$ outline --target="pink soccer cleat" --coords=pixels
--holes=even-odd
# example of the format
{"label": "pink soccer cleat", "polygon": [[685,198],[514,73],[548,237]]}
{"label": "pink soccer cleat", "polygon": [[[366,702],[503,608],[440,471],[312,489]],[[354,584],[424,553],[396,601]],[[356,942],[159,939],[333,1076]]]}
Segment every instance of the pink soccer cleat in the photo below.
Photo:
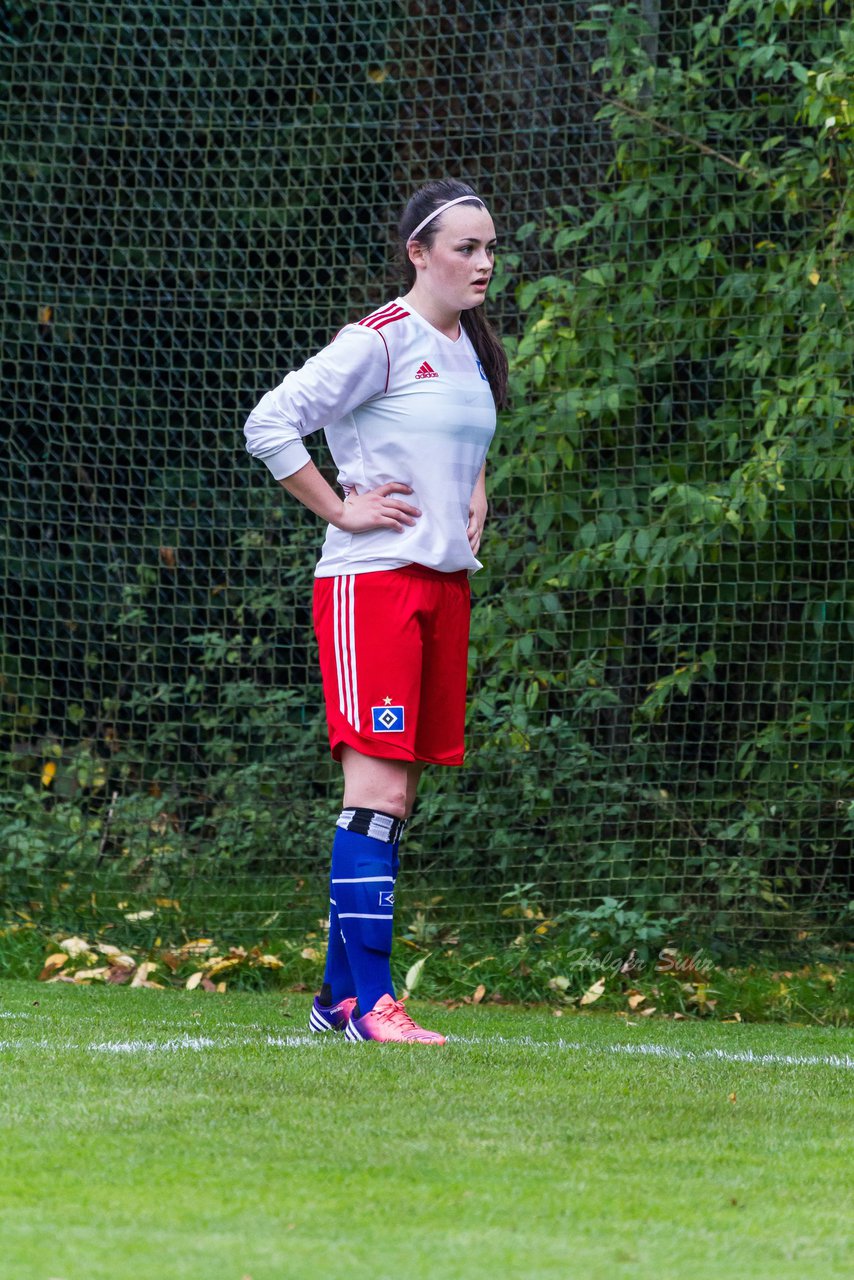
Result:
{"label": "pink soccer cleat", "polygon": [[315,997],[309,1016],[309,1031],[320,1034],[332,1031],[337,1032],[344,1031],[349,1021],[353,1009],[357,1002],[355,997],[349,997],[332,1006],[325,1006],[320,1003],[319,998]]}
{"label": "pink soccer cleat", "polygon": [[373,1008],[361,1017],[349,1017],[345,1031],[345,1039],[352,1042],[374,1041],[381,1042],[409,1042],[438,1045],[445,1045],[445,1037],[438,1033],[421,1028],[407,1012],[402,1002],[397,1001],[390,995],[384,995],[376,1003]]}

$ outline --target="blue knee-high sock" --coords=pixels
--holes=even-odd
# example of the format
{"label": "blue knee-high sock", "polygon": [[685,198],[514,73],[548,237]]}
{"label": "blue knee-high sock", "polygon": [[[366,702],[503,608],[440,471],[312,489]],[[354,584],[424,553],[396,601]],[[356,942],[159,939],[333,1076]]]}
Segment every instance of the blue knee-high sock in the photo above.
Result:
{"label": "blue knee-high sock", "polygon": [[395,845],[399,842],[403,821],[392,816],[367,809],[345,809],[340,816],[332,853],[332,889],[351,973],[354,979],[360,1014],[367,1013],[384,994],[394,995],[390,966],[393,925]]}
{"label": "blue knee-high sock", "polygon": [[321,1002],[328,1005],[336,1004],[343,999],[356,995],[356,986],[347,956],[345,943],[341,932],[336,900],[330,874],[329,894],[330,898],[329,919],[329,936]]}
{"label": "blue knee-high sock", "polygon": [[[337,903],[330,873],[329,890],[330,903],[329,908],[329,936],[321,997],[321,1002],[326,1005],[332,1005],[356,994],[356,986],[350,966],[338,916]],[[397,878],[400,863],[399,856],[400,838],[391,845],[393,889]],[[399,821],[399,828],[401,832],[406,823]]]}

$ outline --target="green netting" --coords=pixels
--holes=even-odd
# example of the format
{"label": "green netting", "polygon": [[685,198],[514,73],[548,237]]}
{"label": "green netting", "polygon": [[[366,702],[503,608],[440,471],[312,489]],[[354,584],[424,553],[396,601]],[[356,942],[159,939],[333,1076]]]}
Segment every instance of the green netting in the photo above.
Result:
{"label": "green netting", "polygon": [[311,576],[322,533],[242,451],[242,421],[261,394],[338,330],[398,289],[392,232],[401,203],[420,181],[446,175],[469,179],[490,203],[504,248],[491,313],[509,342],[515,391],[490,463],[491,522],[475,587],[468,767],[427,776],[407,840],[400,930],[422,944],[460,936],[511,946],[525,930],[599,947],[683,941],[790,949],[843,935],[851,895],[851,611],[852,123],[847,104],[854,79],[850,13],[834,0],[626,5],[507,3],[0,4],[4,453],[1,894],[7,916],[65,928],[103,926],[146,911],[152,936],[221,928],[246,936],[321,930],[329,830],[338,806],[338,772],[328,759],[310,618]]}

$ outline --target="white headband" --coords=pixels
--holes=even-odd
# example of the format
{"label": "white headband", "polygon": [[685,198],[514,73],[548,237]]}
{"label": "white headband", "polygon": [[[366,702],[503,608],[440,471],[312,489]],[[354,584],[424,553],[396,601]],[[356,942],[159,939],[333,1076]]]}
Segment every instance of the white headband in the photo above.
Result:
{"label": "white headband", "polygon": [[430,222],[449,208],[455,205],[468,201],[475,200],[482,205],[483,203],[478,197],[473,194],[469,194],[451,200],[439,206],[420,222],[409,236],[406,243],[407,247]]}

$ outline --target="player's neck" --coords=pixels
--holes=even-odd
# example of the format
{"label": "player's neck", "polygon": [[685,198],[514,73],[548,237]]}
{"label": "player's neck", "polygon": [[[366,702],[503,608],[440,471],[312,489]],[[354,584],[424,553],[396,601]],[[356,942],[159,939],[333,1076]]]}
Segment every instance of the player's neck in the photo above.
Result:
{"label": "player's neck", "polygon": [[456,341],[461,334],[460,312],[447,309],[438,300],[418,289],[417,282],[411,291],[403,296],[402,300],[411,307],[429,323],[452,341]]}

